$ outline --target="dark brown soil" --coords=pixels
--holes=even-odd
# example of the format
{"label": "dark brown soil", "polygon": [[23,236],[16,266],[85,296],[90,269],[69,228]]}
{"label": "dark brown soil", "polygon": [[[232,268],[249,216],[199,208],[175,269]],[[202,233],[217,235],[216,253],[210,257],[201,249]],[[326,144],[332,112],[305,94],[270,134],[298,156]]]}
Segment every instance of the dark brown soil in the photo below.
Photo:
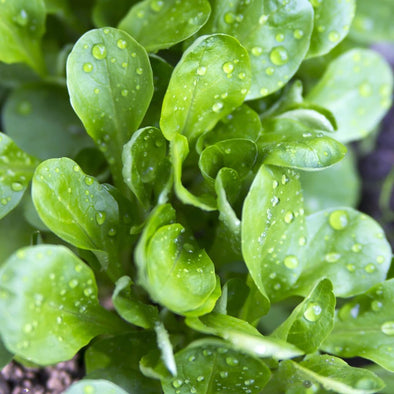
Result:
{"label": "dark brown soil", "polygon": [[54,366],[42,368],[28,368],[21,365],[14,361],[4,367],[0,374],[0,394],[62,394],[73,382],[82,378],[83,374],[83,368],[80,364],[78,357],[69,361],[60,363]]}

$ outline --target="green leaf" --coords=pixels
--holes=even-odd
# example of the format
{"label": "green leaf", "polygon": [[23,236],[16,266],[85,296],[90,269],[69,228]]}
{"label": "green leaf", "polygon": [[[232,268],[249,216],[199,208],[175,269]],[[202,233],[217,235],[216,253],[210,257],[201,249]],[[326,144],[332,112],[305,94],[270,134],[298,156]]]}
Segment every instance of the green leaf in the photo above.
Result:
{"label": "green leaf", "polygon": [[266,365],[261,361],[248,355],[235,351],[224,342],[212,340],[195,341],[187,347],[176,354],[176,363],[182,367],[176,377],[162,381],[164,393],[169,394],[178,394],[195,393],[204,394],[215,393],[223,391],[227,393],[239,393],[243,391],[250,393],[258,394],[270,378],[270,372]]}
{"label": "green leaf", "polygon": [[381,41],[387,41],[394,42],[394,27],[392,23],[392,15],[394,11],[394,3],[390,0],[380,0],[378,4],[374,4],[369,0],[357,0],[356,14],[350,31],[350,37],[358,41],[368,44]]}
{"label": "green leaf", "polygon": [[308,53],[308,57],[314,57],[323,55],[329,52],[345,38],[349,31],[355,12],[356,1],[354,0],[341,1],[333,0],[310,0],[311,3],[314,9],[314,25],[310,47]]}
{"label": "green leaf", "polygon": [[40,217],[47,227],[62,239],[79,248],[95,251],[105,251],[109,255],[103,263],[103,267],[115,279],[119,278],[121,269],[116,258],[119,233],[119,211],[118,204],[110,192],[106,189],[93,178],[86,175],[75,162],[67,158],[51,159],[44,162],[37,168],[33,179],[32,194],[33,202]]}
{"label": "green leaf", "polygon": [[12,360],[13,356],[13,354],[8,351],[4,345],[2,338],[0,336],[0,368],[2,369]]}
{"label": "green leaf", "polygon": [[257,174],[244,201],[242,216],[242,253],[249,272],[261,293],[267,297],[265,290],[272,300],[277,300],[286,297],[302,271],[304,262],[299,258],[305,242],[304,215],[301,190],[298,174],[292,170],[262,165]]}
{"label": "green leaf", "polygon": [[29,155],[19,148],[7,135],[0,133],[0,219],[4,217],[18,205],[33,175],[34,170],[39,163],[37,159]]}
{"label": "green leaf", "polygon": [[202,33],[218,32],[232,34],[247,49],[250,55],[252,72],[252,84],[247,99],[254,99],[269,95],[284,86],[296,72],[308,50],[313,26],[313,9],[308,0],[290,0],[285,4],[280,0],[267,1],[259,0],[251,2],[240,0],[230,1],[213,0],[212,5],[212,13],[208,22],[202,29]]}
{"label": "green leaf", "polygon": [[294,294],[305,295],[309,292],[314,283],[321,278],[326,277],[333,283],[335,296],[348,297],[364,292],[372,286],[384,280],[390,266],[392,253],[390,246],[384,235],[382,228],[371,218],[351,208],[330,208],[307,217],[306,223],[307,231],[307,245],[303,248],[305,265],[302,273],[293,288]]}
{"label": "green leaf", "polygon": [[304,300],[296,307],[288,318],[274,331],[273,336],[289,342],[295,345],[306,353],[312,353],[317,351],[320,345],[329,334],[333,328],[335,307],[336,300],[333,291],[333,287],[331,283],[328,279],[323,279],[315,286]]}
{"label": "green leaf", "polygon": [[334,137],[342,142],[349,142],[363,138],[375,128],[391,105],[391,95],[393,87],[393,79],[390,67],[380,55],[373,51],[366,49],[353,49],[340,56],[330,63],[325,73],[318,83],[307,96],[308,100],[329,109],[334,115],[338,124],[338,131]]}
{"label": "green leaf", "polygon": [[109,381],[102,379],[92,380],[94,379],[85,379],[78,382],[72,384],[63,394],[85,394],[90,393],[99,392],[107,394],[127,394],[127,392],[117,385]]}
{"label": "green leaf", "polygon": [[156,207],[152,212],[145,227],[136,250],[135,258],[139,271],[139,279],[141,283],[153,299],[176,313],[189,316],[197,316],[211,311],[220,295],[220,285],[219,280],[215,275],[213,263],[205,251],[199,247],[192,236],[186,234],[183,226],[175,222],[175,212],[169,204]]}
{"label": "green leaf", "polygon": [[126,13],[127,13],[131,6],[135,4],[138,0],[96,0],[94,7],[92,11],[92,18],[95,25],[97,27],[116,26]]}
{"label": "green leaf", "polygon": [[67,90],[63,87],[52,85],[40,85],[24,86],[14,90],[8,98],[3,111],[3,122],[5,131],[24,151],[41,159],[66,156],[72,157],[82,148],[92,145],[90,139],[70,105]]}
{"label": "green leaf", "polygon": [[123,185],[121,173],[121,162],[116,158],[121,157],[123,145],[128,141],[143,119],[153,94],[153,79],[149,59],[144,48],[125,32],[112,28],[90,30],[82,36],[75,45],[67,61],[67,83],[72,105],[88,132],[105,156],[111,167],[115,182],[119,186]]}
{"label": "green leaf", "polygon": [[394,339],[394,279],[390,279],[373,287],[365,293],[355,298],[340,308],[332,333],[323,344],[322,348],[327,351],[345,358],[359,356],[373,361],[389,371],[394,372],[394,361],[393,357]]}
{"label": "green leaf", "polygon": [[266,164],[312,171],[333,165],[344,157],[347,151],[346,147],[332,138],[328,137],[321,132],[310,129],[299,122],[290,119],[282,118],[267,119],[262,126],[267,131],[261,134],[257,143],[261,157],[262,162]]}
{"label": "green leaf", "polygon": [[363,368],[355,368],[350,366],[343,360],[327,355],[314,355],[299,363],[289,360],[281,362],[280,367],[271,380],[264,391],[264,393],[271,394],[279,393],[277,392],[306,394],[312,392],[320,392],[333,391],[337,393],[348,394],[362,394],[375,393],[384,387],[384,382],[373,373]]}
{"label": "green leaf", "polygon": [[231,316],[212,313],[211,314],[195,318],[186,317],[186,323],[195,330],[208,334],[220,336],[230,342],[234,348],[258,357],[272,357],[278,359],[285,359],[295,357],[303,354],[303,351],[291,344],[276,338],[262,336],[258,330],[244,321]]}
{"label": "green leaf", "polygon": [[130,323],[146,329],[153,328],[158,318],[158,311],[156,307],[152,305],[146,304],[139,300],[135,292],[132,281],[129,276],[124,276],[118,279],[112,298],[113,305],[120,316]]}
{"label": "green leaf", "polygon": [[[354,155],[350,149],[342,160],[331,167],[319,172],[302,172],[300,179],[303,191],[305,210],[308,215],[324,209],[342,206],[356,207],[360,197],[360,181],[356,166]],[[346,185],[346,187],[336,187],[336,185]]]}
{"label": "green leaf", "polygon": [[163,103],[160,125],[164,135],[169,140],[173,140],[178,133],[186,136],[192,144],[200,135],[213,128],[218,121],[243,103],[250,85],[250,64],[248,55],[246,51],[237,40],[230,36],[222,34],[199,37],[185,52],[173,72]]}
{"label": "green leaf", "polygon": [[379,393],[382,394],[391,394],[391,388],[393,387],[394,383],[394,373],[384,369],[378,365],[374,364],[367,367],[370,371],[374,373],[379,377],[385,382],[386,387],[380,390]]}
{"label": "green leaf", "polygon": [[167,157],[167,143],[160,130],[153,127],[146,127],[135,132],[130,141],[124,145],[122,157],[123,163],[123,176],[126,183],[136,196],[143,207],[147,210],[158,201],[163,204],[171,186],[171,176],[170,178],[171,165]]}
{"label": "green leaf", "polygon": [[9,258],[0,271],[0,313],[2,317],[2,324],[0,328],[1,335],[7,348],[27,360],[42,365],[47,365],[70,359],[95,336],[127,329],[127,325],[99,305],[97,297],[97,288],[93,272],[84,263],[64,246],[41,245],[21,249]]}
{"label": "green leaf", "polygon": [[157,337],[157,343],[159,348],[161,352],[161,358],[168,371],[170,372],[172,376],[177,376],[177,368],[174,356],[173,346],[170,340],[169,334],[164,325],[161,321],[156,321],[154,327]]}
{"label": "green leaf", "polygon": [[121,21],[118,27],[131,35],[150,52],[155,52],[159,50],[168,48],[188,38],[198,31],[206,22],[210,14],[210,6],[208,0],[185,0],[181,1],[175,0],[146,0],[139,2],[133,6],[125,17]]}
{"label": "green leaf", "polygon": [[40,42],[45,30],[45,22],[46,12],[43,0],[14,0],[10,1],[0,1],[0,13],[2,16],[0,22],[0,61],[7,63],[17,63],[21,62],[27,64],[39,74],[46,74],[45,66],[41,49]]}
{"label": "green leaf", "polygon": [[218,142],[224,140],[240,138],[248,139],[254,141],[256,141],[262,129],[261,122],[258,114],[245,104],[243,104],[225,117],[221,119],[215,127],[210,131],[200,136],[196,146],[199,153],[205,148]]}

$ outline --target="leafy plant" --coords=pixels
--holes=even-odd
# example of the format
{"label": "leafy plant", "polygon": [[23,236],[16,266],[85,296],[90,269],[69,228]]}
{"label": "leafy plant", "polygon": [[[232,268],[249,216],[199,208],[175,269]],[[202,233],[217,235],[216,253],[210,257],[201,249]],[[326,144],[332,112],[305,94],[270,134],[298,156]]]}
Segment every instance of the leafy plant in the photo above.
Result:
{"label": "leafy plant", "polygon": [[[394,10],[390,2],[359,1],[354,25],[355,0],[198,0],[88,1],[0,0],[0,97],[3,131],[0,135],[0,224],[2,264],[0,270],[0,366],[14,358],[22,363],[47,365],[70,359],[83,349],[87,377],[69,388],[66,393],[246,393],[378,392],[394,378],[394,280],[389,273],[393,253],[380,224],[356,209],[359,187],[350,142],[363,139],[374,130],[391,105],[392,70],[380,55],[362,45],[372,39],[393,38],[392,25],[386,17]],[[362,357],[364,369],[355,366],[352,357]],[[364,32],[368,20],[373,34]]]}

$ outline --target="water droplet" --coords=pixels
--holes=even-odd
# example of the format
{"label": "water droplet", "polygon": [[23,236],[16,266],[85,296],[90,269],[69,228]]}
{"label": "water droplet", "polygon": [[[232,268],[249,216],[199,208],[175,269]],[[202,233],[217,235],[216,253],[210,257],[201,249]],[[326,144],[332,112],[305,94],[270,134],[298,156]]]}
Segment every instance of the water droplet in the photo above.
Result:
{"label": "water droplet", "polygon": [[369,264],[364,268],[367,273],[373,273],[376,269],[375,265],[371,263]]}
{"label": "water droplet", "polygon": [[110,228],[108,232],[108,236],[113,237],[117,234],[117,232],[115,228]]}
{"label": "water droplet", "polygon": [[298,261],[297,257],[293,255],[288,255],[290,256],[285,257],[284,262],[284,264],[287,268],[292,269],[296,268],[298,265]]}
{"label": "water droplet", "polygon": [[271,198],[271,202],[273,207],[279,204],[280,201],[278,197],[274,196]]}
{"label": "water droplet", "polygon": [[231,62],[228,62],[224,63],[222,68],[225,73],[228,74],[232,72],[233,72],[234,68],[234,66]]}
{"label": "water droplet", "polygon": [[78,165],[74,165],[73,167],[73,171],[75,172],[79,172],[80,171],[80,167]]}
{"label": "water droplet", "polygon": [[353,264],[348,264],[347,263],[346,268],[349,272],[354,272],[356,270],[356,266]]}
{"label": "water droplet", "polygon": [[30,102],[24,100],[19,103],[18,106],[17,110],[20,115],[26,115],[30,114],[32,110],[32,106]]}
{"label": "water droplet", "polygon": [[281,182],[283,186],[284,185],[287,183],[288,183],[289,179],[287,178],[285,174],[283,174],[281,178]]}
{"label": "water droplet", "polygon": [[106,219],[106,214],[107,213],[98,211],[95,216],[97,224],[100,225],[104,224],[104,223]]}
{"label": "water droplet", "polygon": [[181,379],[177,379],[173,381],[172,384],[174,388],[179,388],[183,385],[183,381]]}
{"label": "water droplet", "polygon": [[21,9],[19,13],[13,18],[14,22],[20,26],[23,27],[27,26],[27,25],[29,21],[29,17],[26,11],[27,10]]}
{"label": "water droplet", "polygon": [[88,297],[93,294],[93,289],[90,287],[88,287],[83,290],[85,291],[83,291],[85,296]]}
{"label": "water droplet", "polygon": [[331,227],[335,230],[343,230],[348,224],[349,219],[348,218],[347,212],[342,210],[339,210],[332,212],[329,217],[329,223]]}
{"label": "water droplet", "polygon": [[376,312],[377,311],[379,311],[382,307],[383,306],[382,302],[378,301],[379,300],[375,300],[371,302],[371,309]]}
{"label": "water droplet", "polygon": [[125,97],[128,95],[128,90],[127,89],[123,89],[121,92],[121,94],[124,98]]}
{"label": "water droplet", "polygon": [[228,376],[228,372],[226,371],[221,371],[220,373],[220,377],[223,378],[227,378]]}
{"label": "water droplet", "polygon": [[311,0],[311,2],[312,6],[316,8],[320,6],[322,2],[322,0]]}
{"label": "water droplet", "polygon": [[276,34],[275,38],[277,42],[283,42],[285,37],[283,33],[279,33],[277,34]]}
{"label": "water droplet", "polygon": [[83,71],[87,73],[90,73],[93,69],[93,65],[90,63],[84,63],[83,67]]}
{"label": "water droplet", "polygon": [[300,246],[304,246],[306,243],[306,238],[304,237],[300,237],[298,243]]}
{"label": "water droplet", "polygon": [[201,66],[197,68],[196,73],[201,76],[205,75],[207,70],[207,67],[203,66]]}
{"label": "water droplet", "polygon": [[251,51],[253,56],[257,57],[261,55],[263,51],[264,50],[260,47],[256,47],[258,46],[254,47],[253,47]]}
{"label": "water droplet", "polygon": [[74,278],[75,279],[71,279],[68,284],[70,288],[75,288],[78,284],[78,280]]}
{"label": "water droplet", "polygon": [[273,49],[270,54],[270,59],[272,63],[278,66],[284,65],[288,62],[289,58],[287,50],[282,46],[278,46]]}
{"label": "water droplet", "polygon": [[235,21],[235,16],[232,12],[228,12],[224,15],[224,19],[225,23],[229,24],[233,24]]}
{"label": "water droplet", "polygon": [[293,34],[294,38],[299,39],[300,39],[304,36],[304,32],[300,29],[296,29]]}
{"label": "water droplet", "polygon": [[150,4],[150,8],[155,12],[159,12],[162,8],[164,4],[164,1],[162,0],[153,0]]}
{"label": "water droplet", "polygon": [[376,258],[376,262],[379,264],[381,264],[385,262],[385,260],[384,256],[379,256]]}
{"label": "water droplet", "polygon": [[127,68],[128,64],[127,62],[124,62],[121,64],[122,68]]}
{"label": "water droplet", "polygon": [[329,41],[333,42],[337,42],[340,38],[340,36],[338,32],[336,31],[331,31],[328,36],[329,40]]}
{"label": "water droplet", "polygon": [[245,380],[244,383],[246,386],[252,385],[255,381],[254,379],[247,379],[249,380]]}
{"label": "water droplet", "polygon": [[278,181],[274,180],[272,185],[273,189],[276,189],[277,188],[279,184]]}
{"label": "water droplet", "polygon": [[28,323],[24,325],[23,330],[26,333],[31,333],[33,331],[33,327],[32,324]]}
{"label": "water droplet", "polygon": [[11,189],[16,192],[22,191],[23,189],[23,185],[21,183],[17,182],[13,182],[11,186]]}
{"label": "water droplet", "polygon": [[265,24],[269,17],[268,15],[262,14],[259,19],[259,24],[261,25]]}
{"label": "water droplet", "polygon": [[229,357],[231,356],[228,357],[227,356],[225,360],[226,362],[229,366],[237,366],[239,364],[239,360],[233,357]]}
{"label": "water droplet", "polygon": [[361,251],[362,249],[362,245],[357,243],[353,245],[351,249],[352,249],[353,252],[357,253]]}
{"label": "water droplet", "polygon": [[324,259],[325,259],[326,262],[333,263],[337,262],[341,257],[340,253],[332,252],[327,254],[326,254]]}
{"label": "water droplet", "polygon": [[127,42],[125,40],[121,39],[120,38],[117,42],[117,44],[118,48],[123,49],[125,49],[127,46]]}
{"label": "water droplet", "polygon": [[212,106],[212,110],[217,113],[219,113],[223,108],[223,103],[219,102],[216,103]]}
{"label": "water droplet", "polygon": [[91,177],[86,177],[85,180],[85,184],[89,186],[93,184],[94,183],[94,179]]}
{"label": "water droplet", "polygon": [[394,321],[388,321],[384,323],[383,323],[381,327],[381,331],[386,335],[393,336],[394,334]]}
{"label": "water droplet", "polygon": [[363,82],[359,87],[359,92],[362,97],[370,97],[372,94],[372,89],[371,85],[367,82]]}
{"label": "water droplet", "polygon": [[205,380],[204,376],[198,376],[196,380],[199,382],[201,382]]}
{"label": "water droplet", "polygon": [[310,303],[309,303],[303,315],[305,319],[311,322],[314,322],[318,320],[321,316],[322,309],[320,305],[318,303],[312,302]]}
{"label": "water droplet", "polygon": [[107,55],[107,50],[104,44],[95,44],[92,49],[92,53],[93,57],[99,60],[105,59]]}
{"label": "water droplet", "polygon": [[269,76],[273,75],[275,71],[276,70],[272,67],[268,67],[265,69],[265,73]]}
{"label": "water droplet", "polygon": [[294,217],[294,216],[293,212],[289,211],[285,214],[284,219],[284,221],[289,224],[293,221]]}
{"label": "water droplet", "polygon": [[7,205],[8,204],[8,200],[6,198],[2,198],[1,200],[1,204],[3,205]]}
{"label": "water droplet", "polygon": [[196,357],[194,356],[190,356],[188,359],[189,362],[194,362],[196,359]]}
{"label": "water droplet", "polygon": [[85,385],[83,389],[84,393],[87,394],[91,394],[95,392],[95,390],[93,386],[89,385]]}

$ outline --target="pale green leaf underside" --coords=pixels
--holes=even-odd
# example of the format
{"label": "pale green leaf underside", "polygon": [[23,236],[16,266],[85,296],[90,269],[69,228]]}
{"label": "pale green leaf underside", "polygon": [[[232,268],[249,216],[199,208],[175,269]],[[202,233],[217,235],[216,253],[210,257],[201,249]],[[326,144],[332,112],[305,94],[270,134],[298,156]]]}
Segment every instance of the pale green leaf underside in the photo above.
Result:
{"label": "pale green leaf underside", "polygon": [[82,394],[93,393],[98,392],[96,393],[115,394],[127,394],[127,392],[117,385],[107,380],[101,379],[85,379],[71,385],[63,394]]}

